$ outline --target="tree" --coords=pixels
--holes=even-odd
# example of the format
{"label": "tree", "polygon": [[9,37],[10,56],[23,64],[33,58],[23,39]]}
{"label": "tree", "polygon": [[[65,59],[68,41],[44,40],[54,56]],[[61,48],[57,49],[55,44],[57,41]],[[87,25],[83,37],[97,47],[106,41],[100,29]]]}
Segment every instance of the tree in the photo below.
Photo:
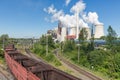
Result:
{"label": "tree", "polygon": [[55,45],[54,40],[53,40],[51,35],[48,35],[48,44],[50,48],[55,48]]}
{"label": "tree", "polygon": [[[80,30],[79,39],[79,44],[81,44],[77,47],[79,48],[80,47],[80,49],[84,50],[86,53],[87,47],[87,43],[84,41],[86,41],[88,36],[88,31],[87,33],[86,28],[82,28],[81,32]],[[79,46],[81,45],[81,47]]]}
{"label": "tree", "polygon": [[117,39],[120,40],[120,37]]}
{"label": "tree", "polygon": [[116,33],[112,28],[110,25],[107,31],[108,31],[108,34],[106,40],[107,44],[111,47],[114,43],[117,38],[117,34]]}
{"label": "tree", "polygon": [[64,51],[68,52],[67,51],[69,52],[75,49],[75,41],[73,40],[66,40],[64,43],[64,47],[63,51],[66,52]]}
{"label": "tree", "polygon": [[107,53],[103,50],[93,50],[95,51],[91,51],[90,54],[88,54],[87,58],[88,56],[88,61],[91,65],[95,67],[99,67],[103,65],[104,61],[106,61],[107,58],[106,57]]}
{"label": "tree", "polygon": [[9,37],[8,34],[4,34],[2,35],[1,35],[0,39],[0,43],[3,44],[3,47],[8,44]]}
{"label": "tree", "polygon": [[83,42],[87,39],[88,35],[88,34],[85,28],[82,28],[81,32],[80,30],[79,38],[79,42],[82,41]]}
{"label": "tree", "polygon": [[46,44],[46,38],[43,34],[42,37],[40,39],[40,44],[44,47]]}
{"label": "tree", "polygon": [[100,39],[105,40],[106,38],[106,36],[101,36]]}
{"label": "tree", "polygon": [[93,30],[93,26],[92,24],[91,31],[91,36],[90,43],[88,45],[88,49],[87,47],[88,51],[93,51],[94,49],[94,35]]}

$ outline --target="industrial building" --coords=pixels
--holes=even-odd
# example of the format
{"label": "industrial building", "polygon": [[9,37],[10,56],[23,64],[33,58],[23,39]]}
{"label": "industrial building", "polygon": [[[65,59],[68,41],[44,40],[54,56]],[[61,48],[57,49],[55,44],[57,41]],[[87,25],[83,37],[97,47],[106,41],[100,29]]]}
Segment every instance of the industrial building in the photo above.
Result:
{"label": "industrial building", "polygon": [[[88,27],[82,27],[78,26],[80,27],[78,28],[74,26],[65,27],[59,20],[58,26],[59,27],[57,27],[53,30],[48,30],[48,33],[52,35],[54,38],[55,39],[61,42],[66,40],[67,39],[78,39],[77,34],[78,36],[77,30],[79,33],[81,29],[84,28],[85,28],[85,31],[86,29],[88,36],[87,37],[88,41],[91,37],[91,34],[92,30],[91,32],[92,29]],[[93,27],[94,29],[93,30],[94,38],[101,38],[99,37],[104,36],[104,29],[103,24],[97,24]]]}

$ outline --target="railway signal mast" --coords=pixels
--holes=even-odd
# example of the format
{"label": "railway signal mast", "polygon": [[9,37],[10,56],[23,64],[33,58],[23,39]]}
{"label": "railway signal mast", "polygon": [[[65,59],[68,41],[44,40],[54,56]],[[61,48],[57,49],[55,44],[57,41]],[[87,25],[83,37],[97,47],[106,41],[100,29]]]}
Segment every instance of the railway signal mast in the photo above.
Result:
{"label": "railway signal mast", "polygon": [[3,37],[3,43],[2,47],[3,45],[3,51],[4,49],[4,45],[5,39]]}
{"label": "railway signal mast", "polygon": [[48,53],[48,36],[46,32],[46,57]]}
{"label": "railway signal mast", "polygon": [[94,49],[94,32],[93,29],[94,31],[93,27],[94,25],[92,23],[91,32],[91,47],[93,51]]}

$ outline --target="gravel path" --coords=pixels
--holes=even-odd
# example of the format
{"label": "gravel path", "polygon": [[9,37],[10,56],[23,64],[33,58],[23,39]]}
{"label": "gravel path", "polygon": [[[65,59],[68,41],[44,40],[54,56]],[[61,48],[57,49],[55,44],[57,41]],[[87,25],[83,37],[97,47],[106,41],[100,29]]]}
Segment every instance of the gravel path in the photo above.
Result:
{"label": "gravel path", "polygon": [[14,80],[14,78],[12,74],[10,72],[6,65],[4,65],[0,64],[0,80]]}

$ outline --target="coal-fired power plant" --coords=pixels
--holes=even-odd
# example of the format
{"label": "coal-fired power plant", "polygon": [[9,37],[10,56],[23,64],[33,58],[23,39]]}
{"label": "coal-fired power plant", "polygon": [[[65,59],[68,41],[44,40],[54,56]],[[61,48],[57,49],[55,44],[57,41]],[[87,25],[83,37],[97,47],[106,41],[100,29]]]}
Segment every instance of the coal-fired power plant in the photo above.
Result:
{"label": "coal-fired power plant", "polygon": [[[57,40],[61,42],[61,41],[65,41],[67,39],[78,39],[77,35],[78,37],[77,31],[80,33],[80,31],[83,27],[85,29],[88,35],[87,37],[88,41],[91,37],[91,31],[94,35],[94,38],[99,38],[103,36],[104,36],[104,27],[102,23],[101,23],[94,25],[93,29],[93,33],[91,30],[92,30],[90,26],[90,29],[89,27],[85,27],[79,26],[79,28],[71,26],[67,27],[64,27],[61,22],[58,24],[57,32],[56,30],[57,34]],[[77,29],[78,29],[79,30],[77,30]]]}

